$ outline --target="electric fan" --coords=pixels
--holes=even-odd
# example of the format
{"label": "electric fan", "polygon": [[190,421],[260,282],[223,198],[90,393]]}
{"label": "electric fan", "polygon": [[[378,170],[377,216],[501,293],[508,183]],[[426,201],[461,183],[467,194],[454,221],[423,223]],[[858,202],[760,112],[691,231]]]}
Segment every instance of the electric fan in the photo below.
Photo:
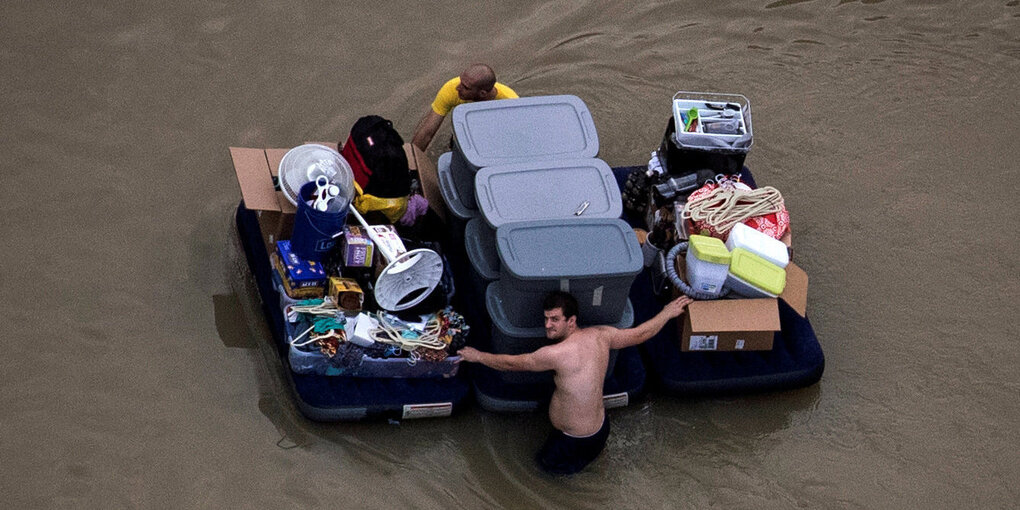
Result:
{"label": "electric fan", "polygon": [[316,144],[304,144],[289,150],[281,160],[278,173],[281,191],[292,204],[297,205],[301,187],[308,182],[314,182],[321,176],[325,176],[330,184],[339,187],[339,194],[329,201],[326,212],[342,212],[354,198],[353,170],[340,153],[327,146]]}

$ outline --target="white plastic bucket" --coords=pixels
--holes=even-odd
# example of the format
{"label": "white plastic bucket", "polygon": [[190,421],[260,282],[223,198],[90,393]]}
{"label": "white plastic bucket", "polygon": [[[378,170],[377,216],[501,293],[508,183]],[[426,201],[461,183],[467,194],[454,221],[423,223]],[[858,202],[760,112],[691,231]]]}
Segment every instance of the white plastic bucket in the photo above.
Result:
{"label": "white plastic bucket", "polygon": [[729,253],[722,241],[711,237],[695,235],[690,237],[688,250],[685,258],[688,283],[694,290],[716,296],[722,292],[729,270]]}

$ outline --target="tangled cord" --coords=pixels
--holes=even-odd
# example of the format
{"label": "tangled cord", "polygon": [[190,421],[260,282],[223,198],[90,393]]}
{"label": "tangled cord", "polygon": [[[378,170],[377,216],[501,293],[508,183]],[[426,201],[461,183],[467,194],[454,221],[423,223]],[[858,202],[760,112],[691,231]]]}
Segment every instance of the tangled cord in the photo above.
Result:
{"label": "tangled cord", "polygon": [[681,213],[681,217],[696,222],[703,222],[723,234],[727,232],[735,225],[751,218],[783,211],[785,207],[782,195],[776,188],[768,186],[752,190],[746,190],[730,186],[721,186],[700,197],[687,203]]}
{"label": "tangled cord", "polygon": [[440,339],[441,325],[439,321],[435,316],[426,323],[424,332],[420,333],[405,327],[399,328],[388,321],[383,313],[377,311],[376,318],[380,327],[374,328],[369,332],[373,341],[400,346],[404,351],[412,352],[419,347],[436,350],[445,349],[448,345]]}
{"label": "tangled cord", "polygon": [[[291,322],[296,322],[299,314],[310,315],[312,325],[288,342],[295,347],[302,347],[318,342],[321,348],[330,355],[335,354],[337,345],[346,342],[345,326],[346,321],[329,297],[324,298],[304,300],[292,305],[288,305],[284,310],[285,314]],[[309,340],[299,343],[300,340],[314,331]]]}

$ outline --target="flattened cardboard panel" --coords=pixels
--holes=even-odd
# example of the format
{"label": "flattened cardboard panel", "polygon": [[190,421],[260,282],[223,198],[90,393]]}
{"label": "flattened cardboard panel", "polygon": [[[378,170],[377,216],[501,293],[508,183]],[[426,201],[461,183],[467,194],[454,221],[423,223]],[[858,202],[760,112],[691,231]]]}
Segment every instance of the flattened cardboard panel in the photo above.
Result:
{"label": "flattened cardboard panel", "polygon": [[266,158],[266,153],[262,149],[229,147],[236,175],[246,207],[253,210],[278,211],[280,207],[274,192],[270,175],[270,168]]}
{"label": "flattened cardboard panel", "polygon": [[335,150],[339,151],[338,143],[334,142],[312,141],[306,141],[305,144],[316,144],[325,146]]}
{"label": "flattened cardboard panel", "polygon": [[265,149],[266,159],[267,159],[270,170],[272,176],[278,176],[280,163],[284,155],[291,149],[284,149],[272,148],[270,149]]}
{"label": "flattened cardboard panel", "polygon": [[[280,163],[284,155],[291,149],[284,149],[275,148],[271,149],[265,149],[265,152],[271,174],[274,178],[278,176]],[[278,204],[278,209],[282,212],[292,214],[296,212],[296,206],[289,201],[281,191],[277,191],[276,196]]]}
{"label": "flattened cardboard panel", "polygon": [[784,290],[780,297],[800,315],[806,317],[807,294],[808,290],[809,278],[807,274],[802,268],[791,262],[786,269],[787,278]]}

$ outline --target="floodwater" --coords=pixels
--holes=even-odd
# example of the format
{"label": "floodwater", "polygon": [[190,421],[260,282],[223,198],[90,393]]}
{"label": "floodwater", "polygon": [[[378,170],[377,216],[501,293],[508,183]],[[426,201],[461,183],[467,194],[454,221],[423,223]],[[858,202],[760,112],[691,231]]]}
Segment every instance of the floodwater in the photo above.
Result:
{"label": "floodwater", "polygon": [[[748,2],[331,2],[262,0],[255,2],[4,2],[0,19],[0,124],[4,350],[0,386],[0,499],[6,508],[606,508],[1015,508],[1020,500],[1020,389],[1018,336],[1018,99],[1020,91],[1020,1],[791,0]],[[657,395],[610,413],[614,428],[604,455],[579,477],[544,477],[531,462],[548,424],[543,414],[501,415],[472,408],[446,419],[360,424],[316,424],[303,419],[291,402],[232,231],[231,217],[240,197],[227,147],[290,146],[309,140],[337,141],[361,114],[383,114],[408,138],[440,84],[472,61],[485,61],[522,95],[576,93],[590,106],[601,140],[601,157],[614,166],[644,163],[661,138],[673,91],[742,92],[753,106],[755,143],[747,161],[759,181],[783,190],[792,215],[796,260],[812,276],[808,311],[828,360],[821,383],[802,390],[738,398],[686,400]]]}

